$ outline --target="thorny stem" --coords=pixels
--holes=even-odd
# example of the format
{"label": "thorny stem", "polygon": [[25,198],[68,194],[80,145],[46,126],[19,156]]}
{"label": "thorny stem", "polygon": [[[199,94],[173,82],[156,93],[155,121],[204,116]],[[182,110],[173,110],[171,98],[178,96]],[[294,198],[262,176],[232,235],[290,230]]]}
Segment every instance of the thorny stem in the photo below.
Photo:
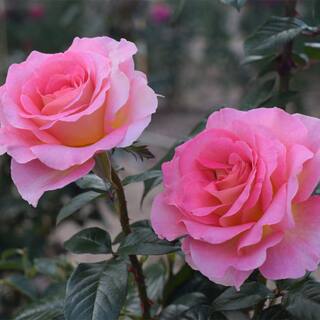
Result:
{"label": "thorny stem", "polygon": [[[278,69],[279,78],[280,82],[279,85],[279,93],[282,94],[288,93],[290,91],[290,87],[291,71],[295,66],[292,56],[293,42],[294,41],[290,41],[284,45],[282,53],[279,58]],[[296,8],[297,0],[285,0],[285,16],[290,17],[294,17],[296,14]],[[284,111],[286,106],[283,106]]]}
{"label": "thorny stem", "polygon": [[[116,194],[117,199],[117,203],[116,207],[119,214],[120,222],[123,231],[126,236],[132,232],[130,226],[129,218],[124,190],[120,179],[115,170],[112,168],[109,160],[106,161],[106,158],[104,154],[98,156],[100,161],[99,162],[104,164],[105,179],[110,180]],[[144,274],[143,273],[142,267],[136,255],[130,255],[129,257],[131,264],[131,269],[134,275],[135,281],[137,285],[143,313],[143,319],[147,320],[151,320],[150,311],[151,302],[149,299],[147,293]],[[112,177],[108,177],[108,173],[109,171]]]}

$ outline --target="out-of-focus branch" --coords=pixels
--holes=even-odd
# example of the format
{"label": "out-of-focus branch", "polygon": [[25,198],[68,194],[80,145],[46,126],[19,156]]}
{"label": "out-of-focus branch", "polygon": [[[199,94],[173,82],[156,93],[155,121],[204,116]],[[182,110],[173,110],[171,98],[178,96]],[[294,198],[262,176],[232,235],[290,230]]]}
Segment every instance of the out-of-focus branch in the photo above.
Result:
{"label": "out-of-focus branch", "polygon": [[7,41],[7,35],[6,20],[6,16],[5,11],[6,13],[6,7],[5,0],[0,0],[0,15],[1,13],[0,20],[0,80],[1,82],[1,78],[3,70],[2,71],[3,66],[6,66],[7,58],[8,54]]}
{"label": "out-of-focus branch", "polygon": [[[280,82],[279,87],[280,94],[284,94],[290,92],[290,87],[291,71],[295,66],[292,56],[293,45],[293,41],[290,41],[284,45],[282,53],[280,57],[277,70],[279,75]],[[285,16],[290,17],[294,17],[296,14],[296,10],[297,0],[285,0]],[[282,107],[285,109],[285,106]]]}

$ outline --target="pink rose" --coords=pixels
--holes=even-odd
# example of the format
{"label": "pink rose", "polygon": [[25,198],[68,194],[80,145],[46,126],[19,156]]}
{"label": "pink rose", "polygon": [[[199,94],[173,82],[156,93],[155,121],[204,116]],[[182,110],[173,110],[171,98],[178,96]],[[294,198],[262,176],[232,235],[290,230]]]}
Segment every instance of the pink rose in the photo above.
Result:
{"label": "pink rose", "polygon": [[239,287],[257,267],[267,279],[297,278],[304,275],[306,270],[312,271],[316,269],[320,261],[320,197],[311,195],[320,179],[320,120],[299,114],[291,115],[277,108],[268,109],[262,108],[245,112],[227,108],[211,115],[204,131],[177,148],[173,160],[163,164],[164,191],[155,198],[152,209],[152,225],[159,237],[171,240],[185,236],[182,248],[191,267],[198,270],[213,281],[221,284]]}
{"label": "pink rose", "polygon": [[45,14],[45,8],[43,4],[38,3],[35,3],[31,4],[28,10],[28,13],[30,17],[34,19],[38,19],[42,18]]}
{"label": "pink rose", "polygon": [[13,180],[23,198],[35,207],[44,191],[60,188],[87,174],[94,166],[95,162],[93,158],[97,153],[117,147],[126,147],[137,139],[149,123],[157,107],[156,93],[147,85],[145,74],[135,71],[133,57],[137,50],[134,44],[123,39],[119,42],[107,37],[92,38],[76,38],[69,49],[63,53],[45,54],[33,51],[24,63],[10,66],[5,84],[0,89],[0,119],[1,123],[0,138],[1,152],[6,152],[12,157],[11,170]]}
{"label": "pink rose", "polygon": [[151,8],[150,11],[151,18],[152,18],[154,22],[159,23],[163,23],[168,21],[172,15],[172,9],[170,5],[166,3],[154,3]]}

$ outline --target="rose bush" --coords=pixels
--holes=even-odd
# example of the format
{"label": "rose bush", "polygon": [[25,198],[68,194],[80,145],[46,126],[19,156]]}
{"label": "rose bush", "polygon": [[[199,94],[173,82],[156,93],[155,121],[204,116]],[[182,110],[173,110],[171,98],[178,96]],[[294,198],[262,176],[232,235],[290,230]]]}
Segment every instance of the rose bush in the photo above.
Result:
{"label": "rose bush", "polygon": [[267,279],[297,278],[304,275],[306,270],[314,271],[320,261],[320,197],[311,195],[320,180],[320,141],[318,134],[320,127],[320,120],[299,114],[290,115],[278,108],[252,110],[247,112],[226,108],[209,116],[205,130],[193,138],[177,148],[173,159],[162,166],[164,178],[164,191],[156,197],[153,204],[151,218],[153,227],[159,237],[171,240],[185,236],[182,248],[191,267],[198,270],[213,281],[222,284],[240,286],[257,267]]}
{"label": "rose bush", "polygon": [[135,71],[133,57],[137,50],[134,44],[126,40],[116,41],[106,36],[96,38],[76,38],[69,49],[63,53],[47,54],[34,51],[29,56],[26,61],[10,67],[5,84],[0,89],[0,144],[2,153],[7,152],[12,158],[11,168],[13,180],[23,198],[35,206],[44,191],[60,188],[88,173],[94,166],[95,162],[93,158],[96,153],[116,147],[125,147],[135,141],[151,120],[151,114],[155,112],[157,105],[156,93],[148,86],[145,74]]}

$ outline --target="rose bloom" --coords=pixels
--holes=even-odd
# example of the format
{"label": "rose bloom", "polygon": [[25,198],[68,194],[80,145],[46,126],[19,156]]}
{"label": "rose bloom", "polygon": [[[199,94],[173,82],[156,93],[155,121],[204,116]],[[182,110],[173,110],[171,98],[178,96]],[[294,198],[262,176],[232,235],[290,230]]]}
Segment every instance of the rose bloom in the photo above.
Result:
{"label": "rose bloom", "polygon": [[162,2],[158,3],[155,3],[151,6],[150,13],[152,20],[157,23],[163,23],[168,21],[172,15],[172,9],[170,5],[166,3],[160,3]]}
{"label": "rose bloom", "polygon": [[155,198],[152,209],[152,225],[159,237],[171,240],[184,236],[182,247],[189,265],[217,283],[239,287],[257,267],[264,277],[274,280],[304,276],[305,272],[315,270],[320,260],[320,197],[311,195],[320,179],[320,120],[299,114],[291,115],[277,108],[262,108],[249,111],[242,111],[226,108],[209,116],[205,130],[177,148],[173,159],[162,166],[164,181],[164,191]]}
{"label": "rose bloom", "polygon": [[107,37],[76,39],[65,53],[47,54],[33,51],[24,63],[12,65],[9,69],[5,84],[0,89],[0,148],[2,153],[6,152],[12,157],[11,172],[13,180],[23,198],[35,207],[44,191],[60,188],[87,174],[95,166],[94,155],[100,152],[114,148],[128,146],[136,140],[149,123],[157,107],[157,96],[148,85],[144,74],[135,70],[132,56],[137,52],[136,45],[123,39],[119,42]]}

